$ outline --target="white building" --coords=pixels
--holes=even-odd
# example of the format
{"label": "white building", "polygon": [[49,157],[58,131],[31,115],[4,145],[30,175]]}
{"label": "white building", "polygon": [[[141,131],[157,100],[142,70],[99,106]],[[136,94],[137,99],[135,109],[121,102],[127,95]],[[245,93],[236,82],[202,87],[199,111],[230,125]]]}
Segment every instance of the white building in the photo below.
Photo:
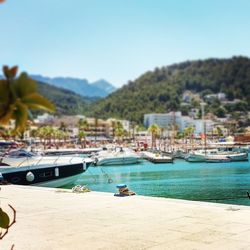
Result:
{"label": "white building", "polygon": [[46,113],[45,113],[41,115],[40,116],[39,114],[35,120],[36,123],[44,124],[53,122],[54,118],[54,116],[50,114]]}
{"label": "white building", "polygon": [[178,126],[180,121],[181,116],[181,112],[179,111],[174,113],[175,112],[157,114],[145,114],[144,117],[144,126],[147,128],[151,126],[152,124],[156,124],[160,127],[162,128],[166,128],[172,125],[173,125],[175,118],[175,122]]}
{"label": "white building", "polygon": [[119,120],[119,121],[122,125],[124,130],[128,132],[130,129],[130,122],[127,120]]}
{"label": "white building", "polygon": [[[211,132],[213,130],[214,122],[211,120],[193,119],[192,117],[186,116],[182,116],[180,111],[176,112],[175,113],[175,125],[176,123],[178,131],[183,131],[185,128],[190,127],[194,127],[194,133],[198,135],[204,132],[204,124],[205,122],[207,132]],[[174,116],[173,112],[169,112],[171,113],[161,114],[145,114],[144,117],[144,126],[147,128],[151,126],[153,124],[157,124],[159,127],[164,128],[169,128],[173,125],[174,121]]]}

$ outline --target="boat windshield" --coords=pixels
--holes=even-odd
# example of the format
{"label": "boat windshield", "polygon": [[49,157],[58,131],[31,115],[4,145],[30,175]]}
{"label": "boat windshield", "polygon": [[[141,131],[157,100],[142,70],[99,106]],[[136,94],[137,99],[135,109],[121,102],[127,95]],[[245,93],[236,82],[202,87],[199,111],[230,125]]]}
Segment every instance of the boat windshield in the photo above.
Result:
{"label": "boat windshield", "polygon": [[20,150],[16,150],[9,152],[8,156],[11,157],[15,158],[24,157],[31,157],[35,156],[35,154],[31,152],[21,149]]}

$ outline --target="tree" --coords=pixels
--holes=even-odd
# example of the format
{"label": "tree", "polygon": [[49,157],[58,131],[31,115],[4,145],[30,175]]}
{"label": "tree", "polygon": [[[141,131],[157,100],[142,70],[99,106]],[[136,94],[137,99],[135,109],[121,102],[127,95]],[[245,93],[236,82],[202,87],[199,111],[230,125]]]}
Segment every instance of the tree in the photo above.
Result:
{"label": "tree", "polygon": [[84,139],[84,149],[86,146],[86,130],[90,129],[89,128],[89,125],[87,120],[85,119],[80,118],[78,122],[78,128],[79,132],[78,133],[78,137],[81,143],[82,141],[83,137]]}
{"label": "tree", "polygon": [[121,142],[121,138],[125,135],[125,131],[121,122],[119,121],[117,121],[116,124],[115,131],[115,135],[118,139],[119,144]]}
{"label": "tree", "polygon": [[95,138],[95,144],[97,140],[97,131],[99,124],[99,120],[96,116],[94,119],[94,124]]}
{"label": "tree", "polygon": [[187,143],[187,139],[189,136],[189,143],[193,144],[193,140],[191,139],[193,139],[194,127],[192,126],[190,126],[184,129],[184,136],[186,140],[186,144]]}
{"label": "tree", "polygon": [[[16,78],[18,68],[16,67],[9,68],[8,66],[4,66],[3,71],[5,79],[0,80],[0,124],[7,124],[12,118],[15,122],[15,127],[14,132],[18,134],[23,133],[27,124],[28,117],[30,110],[35,109],[40,109],[50,111],[54,111],[54,105],[42,96],[36,92],[37,89],[36,82],[29,78],[27,74],[23,73],[18,77]],[[14,215],[12,223],[10,220],[9,215],[0,208],[0,226],[1,230],[0,235],[0,240],[8,233],[8,229],[15,223],[16,217],[16,211],[10,204],[9,206],[13,211]],[[2,229],[6,229],[4,233],[2,233]],[[4,180],[0,179],[0,183]]]}
{"label": "tree", "polygon": [[84,139],[84,149],[86,146],[86,133],[83,131],[79,131],[78,136],[81,146],[82,148],[82,139]]}
{"label": "tree", "polygon": [[66,124],[62,121],[60,124],[59,130],[64,131],[64,133],[67,129]]}
{"label": "tree", "polygon": [[218,126],[216,129],[217,129],[217,133],[218,137],[224,136],[223,135],[222,129]]}
{"label": "tree", "polygon": [[116,123],[115,119],[114,121],[113,119],[111,122],[112,132],[112,136],[114,140],[115,135]]}
{"label": "tree", "polygon": [[36,82],[29,78],[26,73],[21,73],[20,76],[16,77],[18,68],[16,66],[11,68],[4,66],[3,71],[5,79],[0,80],[0,124],[7,124],[12,118],[15,122],[15,127],[14,132],[17,134],[24,132],[27,122],[30,110],[39,110],[54,111],[54,105],[44,97],[37,93],[37,87]]}
{"label": "tree", "polygon": [[80,118],[78,122],[78,129],[81,130],[85,130],[83,131],[87,132],[85,131],[89,129],[89,124],[87,120],[85,119]]}
{"label": "tree", "polygon": [[156,124],[152,124],[148,129],[148,130],[151,134],[151,136],[152,148],[156,147],[156,139],[160,132],[160,129],[158,125]]}

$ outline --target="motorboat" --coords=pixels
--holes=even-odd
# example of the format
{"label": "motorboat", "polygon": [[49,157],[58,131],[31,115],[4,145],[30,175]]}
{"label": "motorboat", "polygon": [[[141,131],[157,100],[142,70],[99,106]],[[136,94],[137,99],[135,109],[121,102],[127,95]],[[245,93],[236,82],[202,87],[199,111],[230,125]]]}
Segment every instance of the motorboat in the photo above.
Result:
{"label": "motorboat", "polygon": [[209,149],[205,150],[197,150],[189,153],[185,158],[187,161],[192,162],[207,162],[211,159],[213,161],[212,157],[213,158],[214,156],[214,160],[219,159],[219,156],[222,160],[223,158],[227,158],[231,161],[248,161],[248,153],[245,152],[240,150],[240,149],[229,151],[222,149]]}
{"label": "motorboat", "polygon": [[35,155],[33,153],[22,150],[18,150],[11,153],[7,156],[3,157],[0,166],[0,179],[5,182],[13,184],[24,185],[31,185],[47,187],[60,187],[74,182],[81,174],[87,170],[89,166],[93,163],[93,160],[89,158],[84,158],[72,156],[52,157],[48,156],[46,157]]}
{"label": "motorboat", "polygon": [[141,157],[138,155],[133,151],[128,149],[124,149],[120,148],[117,152],[117,149],[110,151],[108,150],[102,151],[96,156],[95,157],[95,165],[99,166],[112,165],[122,165],[135,164],[141,162]]}

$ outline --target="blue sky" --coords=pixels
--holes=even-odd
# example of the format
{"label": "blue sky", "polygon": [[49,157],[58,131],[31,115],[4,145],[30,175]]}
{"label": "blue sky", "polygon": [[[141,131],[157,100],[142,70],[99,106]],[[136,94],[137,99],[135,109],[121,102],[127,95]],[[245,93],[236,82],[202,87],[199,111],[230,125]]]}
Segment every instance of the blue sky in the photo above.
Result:
{"label": "blue sky", "polygon": [[118,87],[138,77],[146,71],[159,67],[187,60],[210,58],[211,57],[226,58],[236,55],[250,56],[250,1],[246,0],[6,0],[0,7],[0,29],[1,33],[0,46],[1,50],[0,57],[0,64],[19,65],[21,71],[26,71],[31,74],[41,74],[47,76],[67,76],[83,78],[93,81],[104,78]]}

